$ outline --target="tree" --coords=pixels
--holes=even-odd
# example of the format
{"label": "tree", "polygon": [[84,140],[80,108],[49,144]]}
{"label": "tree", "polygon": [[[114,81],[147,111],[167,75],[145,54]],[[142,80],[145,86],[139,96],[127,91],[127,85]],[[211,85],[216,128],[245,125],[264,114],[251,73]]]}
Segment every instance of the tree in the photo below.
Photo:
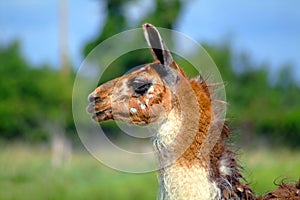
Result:
{"label": "tree", "polygon": [[[20,138],[30,140],[46,140],[48,136],[47,124],[51,121],[59,121],[61,116],[63,115],[67,116],[67,126],[69,130],[74,130],[71,112],[71,101],[72,81],[65,82],[60,78],[60,74],[57,70],[45,65],[32,67],[23,57],[20,52],[20,46],[19,42],[13,42],[4,47],[0,47],[0,58],[1,62],[0,73],[0,121],[0,137],[9,139]],[[69,110],[63,114],[58,106],[61,102],[68,102],[66,106]]]}

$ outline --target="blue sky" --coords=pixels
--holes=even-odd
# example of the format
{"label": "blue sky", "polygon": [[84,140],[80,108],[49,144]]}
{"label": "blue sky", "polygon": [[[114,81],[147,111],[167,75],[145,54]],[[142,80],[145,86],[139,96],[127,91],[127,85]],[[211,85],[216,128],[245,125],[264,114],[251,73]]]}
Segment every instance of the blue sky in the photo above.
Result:
{"label": "blue sky", "polygon": [[[246,1],[230,0],[226,1],[216,0],[190,0],[185,6],[176,27],[177,30],[200,42],[220,43],[225,39],[230,39],[236,53],[244,51],[250,55],[256,63],[266,62],[270,64],[273,73],[278,71],[279,67],[286,63],[294,64],[295,74],[299,80],[300,74],[300,11],[300,0],[282,0]],[[32,64],[49,63],[54,66],[59,66],[58,41],[58,0],[11,0],[9,1],[0,1],[0,45],[7,44],[10,40],[19,39],[22,43],[22,51]],[[70,25],[69,30],[70,38],[69,42],[72,62],[78,67],[83,59],[81,55],[82,47],[89,39],[94,37],[103,25],[105,18],[103,7],[97,0],[70,0],[70,6],[69,17]],[[136,15],[140,14],[138,10],[148,9],[139,2],[135,8],[131,9]],[[143,0],[150,6],[149,0]]]}
{"label": "blue sky", "polygon": [[189,4],[184,12],[179,23],[179,30],[189,35],[199,41],[220,42],[225,38],[229,38],[233,44],[236,54],[243,51],[247,52],[256,63],[260,63],[265,62],[270,64],[273,72],[278,71],[279,67],[287,63],[294,65],[297,78],[300,79],[300,11],[300,1],[296,0],[275,0],[253,1],[245,1],[231,0],[225,1],[217,0],[196,1]]}

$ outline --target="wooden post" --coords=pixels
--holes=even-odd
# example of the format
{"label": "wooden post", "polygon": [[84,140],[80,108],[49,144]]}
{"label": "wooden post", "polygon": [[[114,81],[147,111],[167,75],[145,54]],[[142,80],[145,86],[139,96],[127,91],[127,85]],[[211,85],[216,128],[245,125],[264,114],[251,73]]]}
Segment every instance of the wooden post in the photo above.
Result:
{"label": "wooden post", "polygon": [[[60,104],[57,109],[61,112],[57,121],[52,123],[52,133],[51,137],[52,137],[51,143],[52,153],[52,165],[55,167],[61,167],[69,162],[71,158],[72,154],[72,147],[70,139],[66,136],[66,128],[67,112],[69,112],[67,103],[64,99]],[[70,84],[70,72],[69,49],[69,39],[68,28],[69,24],[68,20],[69,10],[69,4],[68,0],[59,0],[59,9],[58,7],[59,13],[59,51],[60,63],[61,81],[62,87],[67,87],[67,90],[69,89],[68,84]],[[66,90],[62,92],[68,92]]]}

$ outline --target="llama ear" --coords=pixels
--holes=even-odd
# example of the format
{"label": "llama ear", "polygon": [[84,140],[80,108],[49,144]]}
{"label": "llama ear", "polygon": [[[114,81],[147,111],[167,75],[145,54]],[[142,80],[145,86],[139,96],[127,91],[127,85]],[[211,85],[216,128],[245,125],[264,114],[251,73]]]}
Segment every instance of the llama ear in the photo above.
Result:
{"label": "llama ear", "polygon": [[157,29],[152,25],[148,23],[147,23],[143,25],[144,35],[149,46],[151,50],[154,57],[163,65],[168,66],[172,66],[173,60],[173,58],[167,47],[161,37]]}
{"label": "llama ear", "polygon": [[185,73],[183,71],[175,62],[170,52],[161,37],[157,29],[152,25],[148,23],[147,23],[143,25],[144,34],[148,44],[151,50],[153,55],[160,63],[160,65],[153,65],[154,69],[159,73],[170,86],[173,86],[177,82],[179,78],[178,76],[179,74],[184,77],[186,77]]}

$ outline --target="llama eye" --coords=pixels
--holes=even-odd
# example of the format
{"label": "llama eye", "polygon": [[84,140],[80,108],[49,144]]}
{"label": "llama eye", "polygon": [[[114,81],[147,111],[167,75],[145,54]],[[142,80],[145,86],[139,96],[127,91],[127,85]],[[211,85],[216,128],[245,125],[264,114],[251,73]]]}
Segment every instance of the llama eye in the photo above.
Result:
{"label": "llama eye", "polygon": [[142,95],[146,93],[150,87],[151,85],[151,83],[148,83],[141,85],[135,88],[134,89],[136,93]]}
{"label": "llama eye", "polygon": [[145,94],[148,90],[152,84],[145,80],[135,79],[135,80],[130,83],[130,84],[133,88],[136,94],[141,95]]}

